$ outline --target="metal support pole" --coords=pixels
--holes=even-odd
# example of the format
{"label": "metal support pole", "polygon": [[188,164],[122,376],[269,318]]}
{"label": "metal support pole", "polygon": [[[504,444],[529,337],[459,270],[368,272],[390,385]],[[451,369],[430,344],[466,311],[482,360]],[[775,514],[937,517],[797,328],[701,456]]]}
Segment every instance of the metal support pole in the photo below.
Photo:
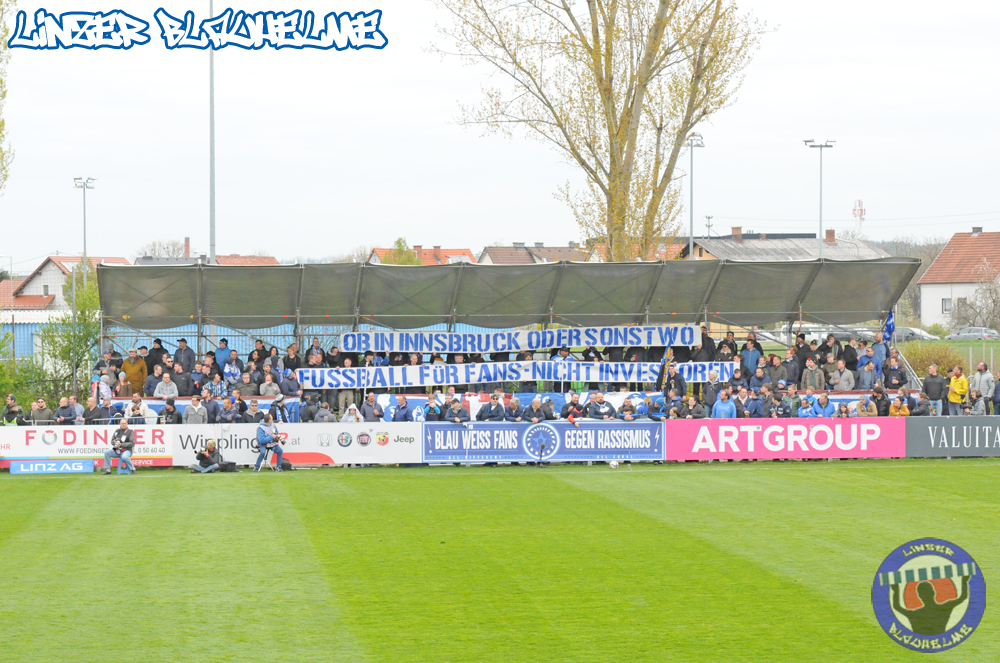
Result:
{"label": "metal support pole", "polygon": [[196,292],[197,298],[197,353],[199,359],[204,354],[203,340],[203,316],[202,293],[203,267],[199,262],[197,272],[197,288]]}
{"label": "metal support pole", "polygon": [[83,259],[82,264],[84,265],[83,282],[84,290],[86,290],[87,284],[87,234],[86,211],[86,193],[87,187],[85,184],[83,187]]}
{"label": "metal support pole", "polygon": [[824,231],[823,230],[823,149],[832,148],[837,141],[829,140],[822,143],[817,143],[811,139],[803,141],[806,146],[812,148],[818,148],[820,152],[820,170],[819,174],[820,178],[819,195],[819,246],[818,256],[821,260],[823,256]]}
{"label": "metal support pole", "polygon": [[77,395],[77,366],[78,368],[77,353],[78,340],[77,333],[77,308],[76,285],[76,270],[75,267],[71,273],[72,283],[73,315],[72,330],[71,339],[72,337],[72,393]]}
{"label": "metal support pole", "polygon": [[689,260],[694,260],[693,247],[693,241],[694,229],[693,220],[694,216],[693,197],[693,180],[694,148],[699,147],[705,147],[702,138],[699,134],[693,134],[688,140],[688,144],[690,152],[689,192],[689,212],[690,218],[689,241]]}
{"label": "metal support pole", "polygon": [[[210,241],[209,264],[216,264],[216,194],[215,113],[214,86],[214,46],[210,42],[209,47],[209,105],[210,161]],[[214,7],[213,0],[209,0],[209,18],[214,18]]]}
{"label": "metal support pole", "polygon": [[823,149],[820,149],[820,164],[819,175],[820,179],[819,186],[819,249],[818,256],[821,260],[823,256],[823,246],[824,242],[823,231]]}

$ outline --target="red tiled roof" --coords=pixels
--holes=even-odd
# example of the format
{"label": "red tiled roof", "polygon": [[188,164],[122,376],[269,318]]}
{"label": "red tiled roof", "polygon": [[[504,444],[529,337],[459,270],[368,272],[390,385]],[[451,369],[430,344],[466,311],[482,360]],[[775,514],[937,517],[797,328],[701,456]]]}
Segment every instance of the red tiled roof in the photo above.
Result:
{"label": "red tiled roof", "polygon": [[[68,275],[72,269],[66,265],[70,266],[81,263],[82,258],[79,256],[49,256],[15,289],[14,294],[15,298],[23,286],[30,281],[50,262],[56,265],[63,273]],[[127,259],[119,257],[102,257],[88,256],[88,261],[94,268],[103,262],[113,264],[129,265],[131,264]]]}
{"label": "red tiled roof", "polygon": [[[65,274],[69,274],[73,265],[81,263],[82,258],[77,256],[55,256],[47,259],[50,260],[60,268]],[[118,257],[100,257],[88,256],[88,261],[93,268],[102,263],[128,265],[132,264],[127,259]],[[43,262],[39,269],[46,264]]]}
{"label": "red tiled roof", "polygon": [[280,264],[277,259],[271,256],[247,256],[235,254],[229,255],[216,255],[216,264],[220,265],[243,266],[255,266],[278,265]]}
{"label": "red tiled roof", "polygon": [[[476,258],[469,249],[442,249],[439,247],[428,249],[418,245],[411,248],[423,265],[445,265],[450,263],[449,258],[456,257],[464,257],[466,262],[477,263]],[[384,260],[386,253],[395,250],[391,248],[376,248],[372,251],[378,258],[380,262]]]}
{"label": "red tiled roof", "polygon": [[8,310],[42,310],[47,308],[55,298],[55,295],[32,295],[28,296],[18,296],[13,299],[13,303]]}
{"label": "red tiled roof", "polygon": [[16,279],[9,279],[0,281],[0,309],[8,309],[12,308],[12,293],[25,281]]}
{"label": "red tiled roof", "polygon": [[[975,283],[982,282],[986,276],[990,280],[995,280],[1000,274],[1000,232],[981,232],[976,234],[970,233],[956,233],[919,280],[917,284]],[[988,262],[989,266],[988,272],[984,274],[983,269],[984,260]]]}

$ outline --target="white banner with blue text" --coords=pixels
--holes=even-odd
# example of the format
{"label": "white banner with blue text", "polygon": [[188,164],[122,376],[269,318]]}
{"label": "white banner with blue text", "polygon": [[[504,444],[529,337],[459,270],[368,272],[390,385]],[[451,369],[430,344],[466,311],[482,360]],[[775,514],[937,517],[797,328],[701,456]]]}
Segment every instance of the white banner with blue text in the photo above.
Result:
{"label": "white banner with blue text", "polygon": [[[536,381],[602,383],[655,383],[661,367],[660,363],[632,362],[615,363],[605,362],[547,361],[436,365],[301,369],[296,372],[302,390],[357,389],[379,389]],[[731,379],[736,364],[732,362],[688,363],[676,365],[678,370],[685,380],[693,382],[706,382],[710,372],[716,372],[720,381]]]}
{"label": "white banner with blue text", "polygon": [[639,346],[667,347],[672,346],[693,346],[701,343],[701,331],[697,325],[675,325],[671,326],[643,326],[566,328],[526,331],[501,331],[485,333],[454,333],[439,331],[392,332],[370,331],[345,333],[341,335],[340,349],[344,352],[461,353],[523,352],[563,347],[606,346],[632,347]]}

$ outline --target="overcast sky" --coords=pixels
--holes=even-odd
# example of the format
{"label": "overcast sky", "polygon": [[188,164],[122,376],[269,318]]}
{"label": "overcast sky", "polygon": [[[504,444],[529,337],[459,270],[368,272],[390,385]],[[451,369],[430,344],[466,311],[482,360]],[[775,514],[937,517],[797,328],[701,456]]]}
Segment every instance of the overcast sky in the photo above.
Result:
{"label": "overcast sky", "polygon": [[[411,243],[478,250],[495,242],[543,242],[553,245],[583,239],[569,212],[552,194],[565,181],[580,181],[576,171],[546,146],[523,139],[484,138],[453,123],[459,103],[474,103],[490,72],[426,53],[441,17],[428,0],[381,0],[377,2],[232,3],[248,11],[299,8],[325,12],[380,8],[389,45],[383,51],[246,51],[229,48],[216,54],[218,254],[267,251],[282,260],[339,255],[358,245],[387,246],[402,235]],[[838,231],[858,228],[851,214],[856,198],[868,209],[864,230],[874,239],[905,235],[943,236],[979,225],[999,230],[997,127],[1000,4],[977,1],[943,7],[937,2],[814,2],[767,0],[743,4],[770,27],[735,104],[700,129],[707,146],[695,154],[695,231],[702,234],[706,215],[714,216],[714,231],[726,235],[733,224],[758,232],[815,231],[818,208],[818,150],[806,150],[801,139],[838,140],[825,154],[824,217]],[[123,0],[113,5],[152,23],[153,43],[127,51],[15,51],[9,69],[7,128],[17,155],[0,209],[4,253],[13,253],[16,272],[33,269],[42,255],[82,251],[81,194],[72,185],[73,176],[97,177],[97,188],[88,194],[88,254],[132,257],[147,240],[191,237],[194,250],[208,251],[208,53],[165,50],[151,4]],[[99,2],[20,3],[31,14],[41,5],[51,12],[108,9]],[[207,14],[207,2],[163,2],[175,16],[190,8]]]}

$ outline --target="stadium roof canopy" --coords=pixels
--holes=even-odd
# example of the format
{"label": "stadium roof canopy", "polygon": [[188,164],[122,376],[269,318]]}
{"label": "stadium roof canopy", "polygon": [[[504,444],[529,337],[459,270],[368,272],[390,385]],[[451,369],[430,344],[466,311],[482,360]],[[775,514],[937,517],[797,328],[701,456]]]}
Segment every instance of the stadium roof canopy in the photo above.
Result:
{"label": "stadium roof canopy", "polygon": [[621,263],[556,263],[525,265],[484,265],[400,266],[353,263],[264,266],[99,266],[98,274],[105,324],[152,330],[195,324],[213,324],[239,329],[261,329],[286,324],[346,326],[372,324],[395,329],[413,329],[446,323],[501,329],[543,323],[579,326],[673,323],[707,320],[746,326],[798,320],[802,310],[804,319],[838,325],[884,318],[919,268],[919,258],[884,258],[875,260],[751,262],[718,260]]}

